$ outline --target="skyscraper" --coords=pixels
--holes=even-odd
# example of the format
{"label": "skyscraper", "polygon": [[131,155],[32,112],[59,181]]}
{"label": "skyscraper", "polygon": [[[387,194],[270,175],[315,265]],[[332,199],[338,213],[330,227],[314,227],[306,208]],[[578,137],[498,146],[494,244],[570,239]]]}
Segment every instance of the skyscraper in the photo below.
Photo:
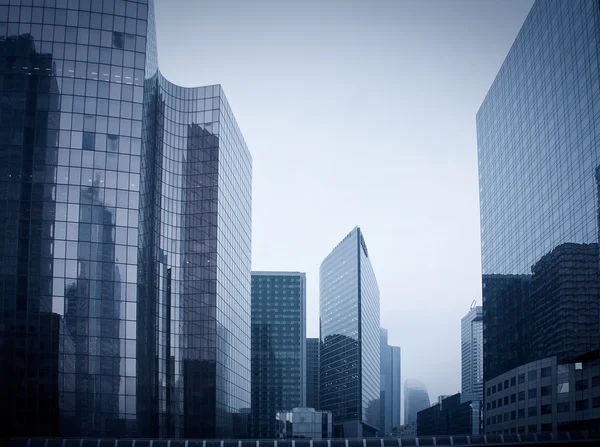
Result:
{"label": "skyscraper", "polygon": [[379,428],[380,394],[380,367],[379,290],[364,238],[360,228],[356,227],[344,238],[324,260],[320,268],[320,293],[321,391],[320,396],[322,409],[332,411],[335,437],[345,437],[374,436]]}
{"label": "skyscraper", "polygon": [[480,187],[483,288],[484,361],[486,420],[486,433],[516,433],[557,430],[598,425],[587,409],[593,406],[598,388],[589,387],[587,374],[598,367],[600,342],[600,299],[598,234],[598,201],[600,156],[596,133],[600,120],[597,110],[600,103],[597,75],[600,58],[597,48],[600,35],[600,5],[596,2],[547,0],[534,4],[477,115],[477,129]]}
{"label": "skyscraper", "polygon": [[401,424],[400,414],[401,404],[401,382],[400,359],[400,348],[388,344],[388,330],[380,327],[380,435],[389,435],[395,427],[397,430]]}
{"label": "skyscraper", "polygon": [[417,422],[417,413],[422,410],[428,408],[430,405],[430,399],[426,387],[419,381],[415,379],[406,379],[404,383],[404,424],[407,425]]}
{"label": "skyscraper", "polygon": [[243,409],[250,407],[250,342],[251,158],[220,85],[187,89],[169,83],[158,71],[153,1],[79,1],[33,3],[0,7],[0,16],[9,20],[0,30],[0,261],[3,267],[0,277],[0,432],[10,435],[179,437],[245,436]]}
{"label": "skyscraper", "polygon": [[320,369],[320,342],[319,338],[307,338],[306,343],[306,380],[307,384],[306,389],[306,405],[310,408],[320,409]]}
{"label": "skyscraper", "polygon": [[391,346],[391,389],[390,393],[391,397],[391,409],[390,418],[386,417],[386,421],[390,420],[390,426],[392,430],[397,429],[402,425],[401,414],[401,389],[402,385],[401,376],[401,348],[396,346]]}
{"label": "skyscraper", "polygon": [[306,406],[306,278],[304,273],[294,272],[252,272],[252,324],[252,336],[251,340],[252,352],[251,368],[252,372],[251,426],[252,436],[256,438],[277,438],[279,430],[276,412]]}
{"label": "skyscraper", "polygon": [[472,306],[466,316],[461,319],[461,339],[462,391],[460,396],[463,401],[483,401],[483,311],[481,306]]}

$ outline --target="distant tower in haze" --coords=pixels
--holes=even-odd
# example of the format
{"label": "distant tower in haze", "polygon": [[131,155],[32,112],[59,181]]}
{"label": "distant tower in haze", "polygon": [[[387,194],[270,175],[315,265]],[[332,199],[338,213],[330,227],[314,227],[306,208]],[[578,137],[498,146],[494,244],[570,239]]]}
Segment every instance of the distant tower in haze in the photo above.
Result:
{"label": "distant tower in haze", "polygon": [[483,311],[482,307],[473,305],[467,314],[461,321],[461,350],[462,388],[461,397],[462,401],[474,400],[479,401],[483,401]]}
{"label": "distant tower in haze", "polygon": [[404,424],[407,425],[417,421],[417,413],[422,410],[428,408],[430,405],[430,399],[426,387],[419,381],[415,379],[407,379],[404,383],[404,399],[405,401]]}

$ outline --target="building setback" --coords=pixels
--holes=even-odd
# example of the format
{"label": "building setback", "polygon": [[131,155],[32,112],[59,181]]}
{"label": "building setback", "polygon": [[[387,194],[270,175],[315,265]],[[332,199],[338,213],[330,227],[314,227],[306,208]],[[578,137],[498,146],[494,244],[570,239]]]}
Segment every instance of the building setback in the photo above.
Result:
{"label": "building setback", "polygon": [[319,410],[320,408],[320,400],[319,396],[320,390],[320,373],[319,369],[320,365],[320,342],[319,338],[306,338],[306,345],[306,407],[313,408]]}
{"label": "building setback", "polygon": [[277,419],[277,412],[306,406],[306,273],[292,272],[252,272],[252,312],[251,333],[252,359],[251,364],[252,376],[251,437],[256,438],[277,438],[280,429]]}
{"label": "building setback", "polygon": [[357,227],[348,234],[324,260],[320,268],[320,326],[321,356],[320,360],[321,388],[320,397],[321,409],[332,412],[335,437],[350,437],[375,436],[379,428],[380,396],[380,337],[379,290],[361,229]]}
{"label": "building setback", "polygon": [[462,386],[461,398],[465,401],[483,401],[483,310],[481,306],[474,306],[461,321],[461,364]]}
{"label": "building setback", "polygon": [[251,157],[220,85],[185,89],[168,82],[158,71],[153,1],[79,1],[0,7],[0,15],[9,21],[0,31],[0,246],[0,403],[0,431],[9,436],[122,437],[182,437],[199,438],[247,436],[246,419],[250,401],[250,342]]}
{"label": "building setback", "polygon": [[[600,154],[597,150],[596,130],[600,125],[600,116],[596,112],[600,99],[597,81],[600,59],[597,49],[600,36],[600,6],[599,2],[546,0],[534,4],[477,115],[477,129],[480,185],[483,292],[484,358],[486,433],[526,433],[584,427],[597,429],[600,425],[600,404],[594,408],[595,391],[582,393],[594,377],[600,376],[597,366],[600,343],[600,287],[598,237],[598,205]],[[593,374],[573,390],[569,384],[584,379],[587,373]],[[580,371],[581,364],[592,369],[587,372]]]}

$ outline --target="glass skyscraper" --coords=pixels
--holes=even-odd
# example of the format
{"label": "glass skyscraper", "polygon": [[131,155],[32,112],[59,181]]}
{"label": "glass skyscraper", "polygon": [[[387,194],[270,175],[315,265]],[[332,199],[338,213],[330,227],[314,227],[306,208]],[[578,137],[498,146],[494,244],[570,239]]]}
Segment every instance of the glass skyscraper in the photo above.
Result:
{"label": "glass skyscraper", "polygon": [[294,407],[306,407],[306,273],[292,272],[252,272],[251,301],[251,349],[252,390],[251,409],[251,432],[253,438],[277,438],[280,430],[277,411],[291,411]]}
{"label": "glass skyscraper", "polygon": [[12,435],[49,436],[229,437],[246,435],[244,413],[250,406],[250,307],[251,157],[220,85],[187,89],[170,84],[158,71],[153,0],[31,0],[19,2],[0,2],[0,84],[0,403],[0,432]]}
{"label": "glass skyscraper", "polygon": [[481,306],[473,306],[461,321],[461,369],[462,383],[461,400],[465,402],[470,400],[483,401],[483,310]]}
{"label": "glass skyscraper", "polygon": [[379,428],[380,394],[380,311],[379,290],[361,229],[357,227],[349,233],[323,261],[320,268],[320,321],[321,359],[321,409],[332,411],[335,437],[346,437],[374,436]]}
{"label": "glass skyscraper", "polygon": [[[477,129],[480,185],[483,297],[484,372],[486,393],[486,433],[546,431],[559,429],[568,421],[593,419],[593,415],[584,410],[594,405],[589,398],[579,394],[575,403],[575,393],[587,388],[587,382],[574,393],[566,384],[557,395],[556,371],[568,370],[577,376],[576,364],[597,361],[600,344],[600,296],[598,236],[600,168],[599,136],[600,122],[599,49],[600,41],[600,4],[594,1],[576,0],[569,1],[545,0],[534,4],[483,103],[477,115]],[[600,376],[597,368],[592,375]]]}
{"label": "glass skyscraper", "polygon": [[319,338],[307,338],[306,343],[306,393],[306,406],[310,408],[320,409],[320,342]]}

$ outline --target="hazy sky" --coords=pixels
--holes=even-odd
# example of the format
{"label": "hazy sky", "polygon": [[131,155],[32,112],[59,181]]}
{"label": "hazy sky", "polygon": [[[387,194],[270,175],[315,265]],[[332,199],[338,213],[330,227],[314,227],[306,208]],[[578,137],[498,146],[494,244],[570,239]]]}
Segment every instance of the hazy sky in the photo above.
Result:
{"label": "hazy sky", "polygon": [[307,335],[318,336],[319,266],[327,254],[355,225],[362,227],[381,292],[381,324],[389,330],[390,343],[402,347],[402,379],[413,377],[425,383],[431,398],[460,391],[460,321],[474,299],[481,303],[479,212],[475,115],[531,6],[533,0],[251,0],[156,0],[159,61],[162,73],[173,82],[187,86],[222,84],[253,157],[253,270],[301,270],[307,273]]}

